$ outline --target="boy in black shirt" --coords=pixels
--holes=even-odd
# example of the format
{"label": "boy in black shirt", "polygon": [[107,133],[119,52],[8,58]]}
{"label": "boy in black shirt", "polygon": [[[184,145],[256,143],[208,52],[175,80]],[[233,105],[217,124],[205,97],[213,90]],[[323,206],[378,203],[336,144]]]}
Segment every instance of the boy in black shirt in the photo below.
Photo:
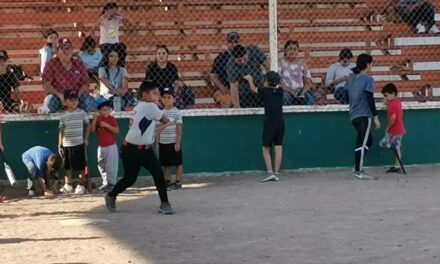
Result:
{"label": "boy in black shirt", "polygon": [[[260,89],[259,93],[263,100],[265,113],[263,136],[263,146],[262,150],[267,172],[266,178],[265,178],[260,182],[275,181],[279,181],[279,172],[282,160],[282,145],[284,133],[284,122],[282,104],[283,106],[283,92],[282,88],[278,86],[280,82],[280,76],[277,72],[269,71],[266,75],[266,80],[263,89]],[[271,146],[274,146],[275,152],[274,171],[272,168]]]}

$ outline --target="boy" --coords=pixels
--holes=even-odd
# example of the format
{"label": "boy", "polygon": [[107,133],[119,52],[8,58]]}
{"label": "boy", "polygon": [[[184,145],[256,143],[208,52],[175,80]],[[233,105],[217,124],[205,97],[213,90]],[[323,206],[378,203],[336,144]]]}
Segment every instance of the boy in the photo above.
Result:
{"label": "boy", "polygon": [[[165,127],[160,131],[158,133],[157,145],[159,150],[160,162],[164,169],[165,178],[168,190],[176,190],[182,188],[182,184],[181,182],[183,174],[182,154],[181,147],[183,123],[180,111],[174,106],[175,102],[175,94],[173,88],[169,87],[163,88],[162,97],[162,101],[165,109],[164,112],[164,116],[173,123],[169,126]],[[176,178],[174,183],[171,183],[171,172],[173,166],[176,166]]]}
{"label": "boy", "polygon": [[89,130],[89,119],[87,113],[83,110],[78,108],[79,96],[77,90],[67,90],[64,94],[64,98],[67,109],[65,113],[60,117],[59,130],[59,154],[64,158],[65,180],[65,184],[60,191],[62,193],[68,194],[73,192],[72,179],[72,171],[79,171],[79,183],[76,187],[75,194],[84,194],[86,190],[85,186],[87,183],[85,172],[86,165],[85,148],[88,144]]}
{"label": "boy", "polygon": [[[41,189],[45,197],[51,196],[58,193],[56,188],[58,180],[57,174],[60,169],[62,165],[62,159],[59,155],[55,155],[52,151],[44,147],[39,146],[35,146],[28,150],[22,154],[22,160],[26,167],[29,173],[28,180],[27,178],[28,185],[27,183],[28,196],[31,197],[35,196],[35,188],[33,184],[35,178],[37,178]],[[52,191],[48,191],[46,186],[50,186],[51,190]]]}
{"label": "boy", "polygon": [[102,177],[102,185],[98,190],[104,190],[111,189],[116,183],[118,168],[118,163],[119,157],[118,148],[116,144],[116,134],[119,133],[119,127],[116,119],[110,114],[112,110],[110,101],[100,96],[96,101],[97,111],[91,125],[91,131],[92,133],[96,131],[98,142],[98,168]]}
{"label": "boy", "polygon": [[121,158],[123,163],[124,175],[106,196],[105,201],[107,209],[112,212],[116,212],[116,196],[135,183],[142,166],[150,172],[154,180],[161,202],[159,212],[165,214],[174,214],[174,210],[169,203],[167,195],[167,189],[162,169],[157,159],[151,146],[154,142],[156,129],[156,123],[159,121],[165,124],[157,128],[159,130],[166,126],[170,125],[168,118],[165,117],[157,105],[160,96],[159,89],[156,84],[150,81],[145,81],[140,85],[139,92],[139,103],[133,110],[132,117],[130,121],[130,127],[121,148]]}
{"label": "boy", "polygon": [[[394,144],[399,158],[402,159],[401,146],[402,139],[405,132],[405,128],[403,122],[403,111],[402,104],[399,98],[397,98],[398,91],[396,86],[390,82],[382,89],[382,93],[384,97],[388,110],[387,109],[388,124],[384,138],[380,142],[380,146],[386,148],[390,148],[392,144]],[[390,168],[385,172],[389,173],[402,173],[397,157],[394,166]]]}
{"label": "boy", "polygon": [[[258,91],[263,100],[265,113],[265,117],[263,133],[263,145],[262,150],[267,172],[266,178],[265,178],[260,182],[279,181],[279,172],[282,160],[282,147],[284,132],[284,126],[283,111],[282,107],[283,103],[283,92],[282,88],[278,87],[281,79],[280,75],[276,72],[270,70],[266,75],[266,80],[264,84],[264,88]],[[275,170],[273,171],[272,166],[271,147],[274,146],[275,152]],[[253,84],[250,88],[254,88]]]}

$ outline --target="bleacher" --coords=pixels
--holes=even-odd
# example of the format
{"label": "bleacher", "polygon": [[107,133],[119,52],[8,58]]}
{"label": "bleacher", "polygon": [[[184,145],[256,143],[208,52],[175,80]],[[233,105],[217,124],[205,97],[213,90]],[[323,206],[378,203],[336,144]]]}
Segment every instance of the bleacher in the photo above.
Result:
{"label": "bleacher", "polygon": [[[390,1],[366,0],[278,0],[279,51],[288,39],[295,39],[300,42],[302,53],[311,69],[314,83],[321,84],[329,65],[336,62],[339,50],[344,47],[351,47],[355,56],[366,51],[374,55],[374,68],[371,74],[375,77],[378,91],[389,81],[396,82],[407,100],[420,100],[420,95],[428,95],[429,100],[435,100],[435,88],[440,88],[440,47],[440,37],[415,34],[407,24],[383,21],[382,13]],[[147,65],[154,60],[156,44],[166,44],[171,51],[170,60],[178,67],[180,75],[185,82],[193,87],[197,98],[197,108],[212,107],[212,98],[213,90],[209,82],[209,74],[213,60],[217,54],[225,50],[225,34],[231,31],[240,32],[242,44],[256,44],[269,53],[268,0],[247,0],[243,1],[223,0],[127,0],[118,2],[124,15],[134,22],[136,29],[122,28],[121,39],[128,47],[127,68],[130,75],[129,88],[136,88],[144,77]],[[0,0],[0,12],[2,19],[0,27],[0,48],[8,51],[11,62],[22,65],[26,73],[34,77],[33,81],[22,81],[21,87],[26,99],[36,105],[41,104],[45,94],[42,88],[39,73],[38,51],[44,43],[43,32],[49,28],[55,28],[61,36],[71,38],[77,52],[85,35],[99,17],[103,6],[108,0],[52,0],[22,0],[18,1]],[[440,0],[435,0],[434,4],[440,7]],[[99,32],[95,32],[97,40]]]}

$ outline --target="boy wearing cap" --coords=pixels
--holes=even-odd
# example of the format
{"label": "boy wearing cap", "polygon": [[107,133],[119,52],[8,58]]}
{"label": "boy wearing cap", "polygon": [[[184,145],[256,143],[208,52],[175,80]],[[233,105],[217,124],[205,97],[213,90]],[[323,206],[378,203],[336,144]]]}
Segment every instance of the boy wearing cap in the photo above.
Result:
{"label": "boy wearing cap", "polygon": [[[162,169],[158,161],[152,148],[155,138],[156,129],[160,130],[164,127],[170,125],[168,119],[159,108],[157,104],[160,96],[159,89],[156,84],[150,81],[143,81],[139,88],[139,103],[133,110],[129,130],[121,147],[120,155],[122,160],[124,171],[124,176],[105,197],[105,201],[107,209],[112,212],[116,212],[116,197],[136,182],[141,166],[149,171],[153,178],[161,201],[159,212],[165,214],[174,214],[174,210],[169,203],[167,193],[167,189]],[[164,125],[155,126],[159,120]]]}
{"label": "boy wearing cap", "polygon": [[[162,95],[162,102],[164,106],[164,116],[172,123],[168,126],[164,127],[158,133],[157,145],[159,152],[160,162],[164,169],[165,178],[168,190],[174,190],[182,188],[182,184],[181,182],[183,174],[182,153],[181,146],[183,126],[182,117],[181,113],[175,106],[175,93],[173,87],[167,87],[163,89]],[[171,172],[173,167],[176,167],[176,177],[175,182],[171,183]]]}
{"label": "boy wearing cap", "polygon": [[[265,116],[263,134],[263,144],[262,151],[267,171],[267,176],[260,182],[275,181],[279,181],[279,175],[282,159],[282,146],[284,134],[284,122],[282,104],[283,106],[283,88],[278,87],[281,77],[277,72],[269,71],[266,75],[266,79],[264,84],[264,88],[258,91],[263,100]],[[275,169],[273,170],[272,164],[271,149],[274,145],[275,153],[275,158],[274,163]]]}
{"label": "boy wearing cap", "polygon": [[118,168],[118,163],[119,157],[118,148],[116,142],[116,136],[119,132],[119,127],[116,118],[111,115],[112,108],[110,101],[100,96],[96,101],[97,110],[91,124],[91,131],[92,133],[96,132],[98,143],[98,147],[97,156],[98,166],[102,179],[102,184],[99,188],[99,190],[104,190],[111,189],[116,183]]}
{"label": "boy wearing cap", "polygon": [[59,192],[68,194],[73,192],[72,177],[72,171],[79,171],[79,183],[75,190],[75,194],[84,194],[86,191],[85,185],[87,181],[85,174],[86,161],[85,154],[85,148],[88,144],[89,130],[89,119],[87,113],[83,110],[78,108],[78,91],[74,90],[67,90],[64,94],[64,98],[67,108],[66,112],[60,117],[59,128],[59,153],[64,159],[65,179],[65,183]]}

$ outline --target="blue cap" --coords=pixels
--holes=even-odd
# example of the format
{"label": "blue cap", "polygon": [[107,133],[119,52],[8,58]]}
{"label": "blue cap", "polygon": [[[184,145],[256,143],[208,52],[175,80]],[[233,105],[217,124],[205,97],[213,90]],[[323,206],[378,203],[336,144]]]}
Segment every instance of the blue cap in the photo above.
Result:
{"label": "blue cap", "polygon": [[101,96],[102,97],[98,97],[95,101],[96,108],[99,110],[100,109],[105,106],[107,106],[111,107],[111,101]]}
{"label": "blue cap", "polygon": [[169,86],[167,87],[165,87],[162,92],[161,95],[168,94],[173,96],[174,97],[175,97],[175,93],[173,87]]}

